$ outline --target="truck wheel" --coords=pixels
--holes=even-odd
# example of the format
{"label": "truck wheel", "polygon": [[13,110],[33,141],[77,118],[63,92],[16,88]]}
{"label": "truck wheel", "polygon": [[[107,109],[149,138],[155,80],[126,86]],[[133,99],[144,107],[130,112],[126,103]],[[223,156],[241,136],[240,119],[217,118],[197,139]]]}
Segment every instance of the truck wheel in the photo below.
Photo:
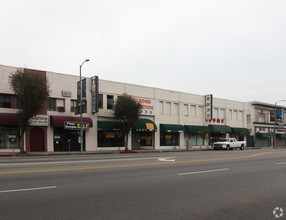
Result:
{"label": "truck wheel", "polygon": [[244,150],[244,145],[242,144],[240,148],[240,150]]}
{"label": "truck wheel", "polygon": [[226,150],[230,150],[230,146],[228,144],[226,147]]}

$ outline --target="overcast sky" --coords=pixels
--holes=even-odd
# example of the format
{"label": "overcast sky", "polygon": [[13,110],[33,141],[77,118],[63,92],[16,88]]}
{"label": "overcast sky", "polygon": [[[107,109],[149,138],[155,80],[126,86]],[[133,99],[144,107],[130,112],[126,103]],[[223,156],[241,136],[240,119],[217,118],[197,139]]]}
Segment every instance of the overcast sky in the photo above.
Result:
{"label": "overcast sky", "polygon": [[0,64],[18,67],[23,67],[75,75],[79,75],[79,66],[87,58],[92,61],[84,64],[82,71],[83,75],[88,77],[97,75],[102,79],[136,84],[202,95],[211,94],[215,97],[241,101],[259,101],[273,103],[286,98],[286,0],[80,0],[11,0],[7,1],[1,0],[0,5]]}

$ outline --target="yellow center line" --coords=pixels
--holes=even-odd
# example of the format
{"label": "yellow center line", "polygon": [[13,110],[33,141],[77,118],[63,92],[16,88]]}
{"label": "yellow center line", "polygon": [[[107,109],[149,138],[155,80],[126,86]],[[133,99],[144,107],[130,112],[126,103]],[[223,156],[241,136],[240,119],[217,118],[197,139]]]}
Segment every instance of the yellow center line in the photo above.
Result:
{"label": "yellow center line", "polygon": [[118,168],[132,167],[149,166],[163,165],[174,164],[193,163],[202,162],[221,161],[226,160],[234,160],[251,158],[261,156],[266,154],[270,154],[275,152],[264,152],[266,153],[262,153],[246,156],[235,157],[225,158],[217,158],[213,159],[195,160],[188,161],[172,162],[167,162],[153,163],[143,164],[125,165],[105,166],[93,167],[73,168],[61,169],[41,170],[18,171],[10,172],[0,172],[0,175],[7,174],[16,174],[35,173],[53,172],[68,171],[73,171],[86,170],[99,169]]}

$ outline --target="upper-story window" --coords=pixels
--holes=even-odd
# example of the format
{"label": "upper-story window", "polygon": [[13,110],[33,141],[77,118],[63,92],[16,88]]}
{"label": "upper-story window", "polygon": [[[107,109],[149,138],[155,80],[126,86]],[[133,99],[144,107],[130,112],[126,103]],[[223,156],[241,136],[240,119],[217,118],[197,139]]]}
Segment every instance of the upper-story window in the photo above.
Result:
{"label": "upper-story window", "polygon": [[0,108],[11,108],[11,95],[9,94],[0,94]]}
{"label": "upper-story window", "polygon": [[56,111],[56,99],[54,98],[47,98],[47,110],[50,111]]}
{"label": "upper-story window", "polygon": [[265,122],[265,113],[259,113],[258,122],[266,123]]}
{"label": "upper-story window", "polygon": [[103,109],[103,94],[99,94],[98,97],[98,107],[99,109]]}
{"label": "upper-story window", "polygon": [[71,100],[70,107],[71,105],[71,112],[74,112],[75,110],[76,105],[77,107],[77,100]]}
{"label": "upper-story window", "polygon": [[112,95],[107,95],[107,109],[113,109],[114,101],[114,96]]}

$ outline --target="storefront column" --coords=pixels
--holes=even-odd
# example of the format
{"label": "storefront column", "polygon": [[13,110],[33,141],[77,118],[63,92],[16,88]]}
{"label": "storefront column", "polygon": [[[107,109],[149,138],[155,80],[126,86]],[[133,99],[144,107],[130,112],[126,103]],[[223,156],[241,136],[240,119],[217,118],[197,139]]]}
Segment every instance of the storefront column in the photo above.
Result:
{"label": "storefront column", "polygon": [[155,131],[154,140],[154,148],[155,150],[160,148],[160,130],[158,125],[158,129],[156,133]]}
{"label": "storefront column", "polygon": [[180,149],[185,149],[184,142],[184,134],[185,133],[181,132],[179,134],[179,145]]}

